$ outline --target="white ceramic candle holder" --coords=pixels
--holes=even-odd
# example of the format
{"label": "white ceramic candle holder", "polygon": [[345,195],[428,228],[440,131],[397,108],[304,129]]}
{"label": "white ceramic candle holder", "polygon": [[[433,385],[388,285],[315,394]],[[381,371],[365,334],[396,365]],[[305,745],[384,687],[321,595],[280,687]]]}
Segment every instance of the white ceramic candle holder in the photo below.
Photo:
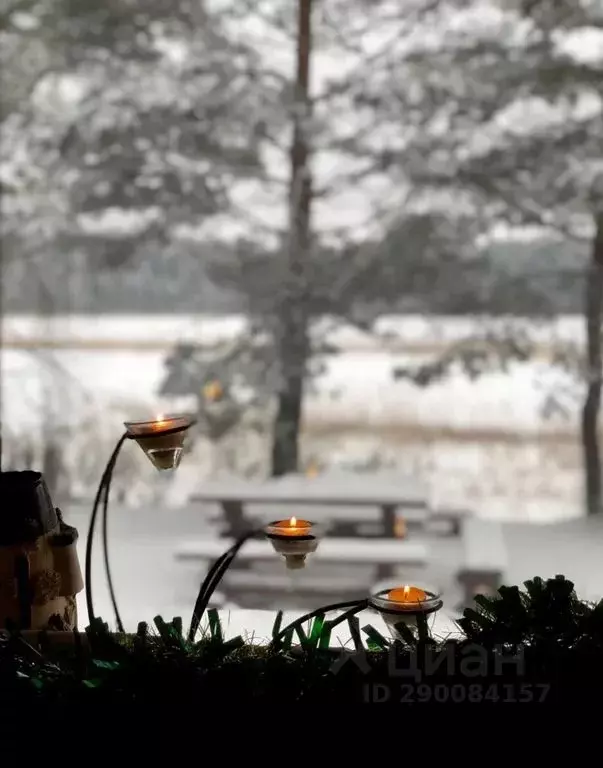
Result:
{"label": "white ceramic candle holder", "polygon": [[163,417],[153,421],[139,422],[126,422],[125,425],[129,438],[134,439],[157,470],[172,470],[178,467],[182,458],[184,442],[187,431],[195,423],[192,418],[183,416]]}
{"label": "white ceramic candle holder", "polygon": [[297,570],[305,567],[307,555],[316,551],[319,541],[318,532],[315,525],[309,521],[292,519],[276,521],[265,527],[265,535],[270,541],[275,551],[284,557],[287,569],[292,570]]}
{"label": "white ceramic candle holder", "polygon": [[425,590],[421,590],[425,596],[424,600],[405,601],[391,598],[391,593],[415,588],[391,588],[380,591],[369,598],[369,606],[380,614],[388,628],[393,639],[403,640],[395,625],[403,624],[412,629],[416,628],[418,616],[434,617],[436,612],[442,608],[443,602],[438,594]]}

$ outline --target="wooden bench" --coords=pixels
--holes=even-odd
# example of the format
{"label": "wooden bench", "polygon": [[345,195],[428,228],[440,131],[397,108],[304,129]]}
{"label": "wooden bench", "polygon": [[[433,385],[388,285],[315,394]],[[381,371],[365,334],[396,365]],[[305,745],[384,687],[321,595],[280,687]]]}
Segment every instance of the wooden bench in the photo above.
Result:
{"label": "wooden bench", "polygon": [[465,605],[471,604],[476,594],[494,594],[500,587],[508,566],[508,560],[503,527],[500,523],[476,518],[472,518],[465,521],[463,528],[463,540],[464,560],[462,569],[458,572],[458,579],[464,590]]}
{"label": "wooden bench", "polygon": [[[321,541],[317,551],[308,557],[320,562],[349,565],[357,565],[362,564],[375,566],[377,570],[376,579],[385,579],[393,576],[396,566],[401,565],[425,566],[428,556],[428,548],[425,542],[417,541],[404,541],[388,539],[374,539],[366,541],[355,539],[327,539]],[[229,544],[222,539],[208,539],[200,541],[183,543],[177,550],[174,557],[181,561],[214,561],[225,552]],[[241,564],[270,560],[277,560],[279,556],[274,551],[269,540],[254,540],[248,541],[240,550],[235,561]]]}
{"label": "wooden bench", "polygon": [[310,572],[301,574],[297,573],[293,577],[283,572],[279,574],[271,573],[259,573],[247,570],[243,571],[232,570],[227,573],[224,579],[225,585],[222,589],[226,592],[238,592],[253,591],[285,593],[294,586],[296,593],[317,593],[332,592],[343,595],[353,593],[361,596],[367,592],[365,580],[348,576],[326,575],[314,575]]}

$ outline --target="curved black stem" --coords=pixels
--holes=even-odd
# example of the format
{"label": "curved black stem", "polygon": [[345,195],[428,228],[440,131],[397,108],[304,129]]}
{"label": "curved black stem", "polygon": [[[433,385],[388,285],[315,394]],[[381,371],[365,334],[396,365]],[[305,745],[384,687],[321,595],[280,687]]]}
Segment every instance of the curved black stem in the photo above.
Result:
{"label": "curved black stem", "polygon": [[219,584],[241,548],[247,541],[263,531],[263,528],[249,531],[240,537],[233,546],[217,559],[210,568],[201,586],[196,600],[188,636],[189,641],[193,641],[198,629],[203,616],[211,598]]}
{"label": "curved black stem", "polygon": [[[123,633],[124,627],[118,610],[109,561],[108,548],[108,508],[111,482],[114,469],[121,448],[126,439],[136,439],[134,434],[126,431],[119,440],[104,470],[97,492],[94,503],[87,537],[85,559],[85,583],[87,610],[90,624],[95,618],[92,596],[92,550],[96,521],[101,501],[103,506],[102,521],[102,538],[105,573],[118,630]],[[154,432],[144,437],[148,438],[159,438],[186,430],[196,422],[191,420],[186,425]]]}
{"label": "curved black stem", "polygon": [[282,638],[289,632],[320,615],[337,610],[342,610],[347,608],[352,610],[348,611],[340,617],[332,622],[331,625],[335,626],[340,623],[348,617],[354,615],[362,610],[366,609],[368,605],[368,599],[363,598],[359,600],[347,601],[331,604],[314,610],[297,619],[281,630],[278,633],[272,640],[269,647],[271,648]]}
{"label": "curved black stem", "polygon": [[[106,490],[106,486],[110,485],[110,479],[118,456],[122,446],[127,436],[127,432],[119,440],[108,462],[101,478],[95,499],[90,520],[86,543],[85,560],[85,587],[88,618],[90,624],[94,621],[95,617],[93,605],[92,590],[92,551],[96,521],[101,500]],[[108,557],[105,562],[105,567],[108,568]]]}
{"label": "curved black stem", "polygon": [[[118,457],[118,452],[115,452],[112,457],[112,462],[109,468],[105,484],[105,489],[103,502],[102,521],[102,535],[103,557],[105,572],[109,593],[118,630],[121,634],[125,632],[124,626],[118,609],[115,591],[112,578],[109,560],[108,533],[108,508],[111,484],[113,473]],[[126,436],[123,436],[122,444]]]}
{"label": "curved black stem", "polygon": [[[213,594],[241,548],[247,541],[265,530],[261,528],[249,531],[239,538],[234,545],[230,548],[213,563],[201,585],[195,605],[188,636],[191,643],[194,639],[205,611]],[[271,641],[270,647],[274,647],[277,642],[289,632],[320,615],[337,610],[350,609],[336,619],[331,622],[331,626],[335,626],[351,616],[367,608],[369,602],[367,598],[344,601],[324,606],[300,617],[279,632]]]}

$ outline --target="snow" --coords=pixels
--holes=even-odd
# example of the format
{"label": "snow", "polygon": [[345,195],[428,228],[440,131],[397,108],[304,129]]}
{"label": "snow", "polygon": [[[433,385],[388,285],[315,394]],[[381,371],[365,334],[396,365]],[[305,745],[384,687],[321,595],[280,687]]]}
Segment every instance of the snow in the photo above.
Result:
{"label": "snow", "polygon": [[[399,364],[415,365],[432,357],[479,326],[480,321],[389,317],[376,324],[385,333],[395,332],[396,339],[380,341],[346,328],[332,333],[342,346],[341,353],[326,360],[325,370],[306,399],[303,456],[326,466],[341,464],[362,466],[375,460],[416,475],[430,488],[431,502],[437,505],[469,506],[485,517],[548,522],[580,515],[581,477],[578,431],[579,384],[549,366],[544,356],[529,363],[511,365],[508,373],[493,371],[472,382],[459,371],[425,389],[406,381],[393,381],[392,369]],[[39,450],[43,425],[67,429],[71,437],[65,445],[65,459],[86,494],[91,492],[82,479],[82,452],[87,457],[90,482],[94,484],[100,462],[109,454],[124,420],[148,417],[182,408],[157,398],[166,355],[178,341],[213,343],[234,338],[246,324],[243,317],[170,316],[132,317],[6,317],[2,370],[3,425],[7,446],[33,444]],[[189,466],[178,473],[178,483],[169,487],[171,496],[181,503],[203,478],[220,471],[228,454],[242,468],[267,459],[266,437],[234,433],[220,447],[199,443]],[[571,317],[532,330],[542,343],[557,339],[580,342],[581,319]],[[151,491],[142,453],[142,464],[128,464],[119,483],[139,500]],[[550,391],[556,394],[565,408],[546,419],[542,410]],[[127,472],[141,472],[136,491]],[[120,342],[122,347],[111,349],[110,342]]]}
{"label": "snow", "polygon": [[601,61],[601,51],[603,51],[603,30],[594,28],[581,28],[567,34],[564,40],[559,41],[559,48],[574,58],[578,63],[591,65]]}
{"label": "snow", "polygon": [[[63,339],[76,340],[83,342],[124,340],[139,341],[153,340],[165,346],[181,342],[213,344],[233,339],[246,328],[247,321],[244,315],[219,316],[203,315],[150,315],[142,317],[130,315],[82,316],[75,315],[44,317],[33,315],[5,316],[3,320],[4,344],[50,339],[58,343]],[[414,315],[394,316],[384,315],[377,320],[372,335],[342,324],[334,318],[325,318],[314,325],[318,334],[328,333],[328,342],[349,348],[362,347],[367,349],[386,348],[388,341],[395,344],[434,343],[442,344],[456,342],[481,332],[485,328],[479,318]],[[540,323],[520,318],[487,319],[487,328],[497,332],[509,327],[529,329],[530,337],[542,344],[557,342],[584,344],[584,319],[580,316],[565,316],[558,319]]]}
{"label": "snow", "polygon": [[[542,418],[543,388],[554,385],[561,374],[539,359],[527,364],[511,364],[509,373],[491,372],[472,382],[462,371],[453,371],[449,377],[424,389],[405,379],[394,383],[391,373],[396,366],[416,367],[444,350],[447,344],[469,337],[476,329],[475,321],[440,318],[431,324],[425,318],[382,318],[376,328],[388,338],[384,342],[349,328],[336,329],[328,336],[343,352],[326,360],[326,367],[308,404],[308,418],[339,422],[364,420],[371,425],[399,424],[456,429],[467,427],[534,432],[560,427]],[[106,318],[62,317],[43,319],[32,317],[9,317],[5,319],[3,365],[6,381],[6,404],[8,424],[20,423],[26,415],[38,418],[35,408],[42,407],[42,388],[49,375],[91,402],[109,408],[113,398],[139,403],[141,409],[158,407],[156,394],[164,374],[164,357],[176,343],[202,343],[210,345],[234,339],[246,325],[243,317],[214,318],[183,316],[133,317],[111,316]],[[550,339],[578,340],[578,318],[569,318],[546,329],[533,328],[543,344]],[[58,348],[51,351],[35,348],[54,344]]]}
{"label": "snow", "polygon": [[189,342],[209,344],[235,338],[245,327],[246,321],[243,316],[218,317],[179,315],[148,316],[142,317],[134,315],[110,315],[100,318],[94,315],[84,316],[58,316],[43,318],[39,316],[18,315],[3,318],[4,345],[22,344],[31,340],[54,340],[56,344],[61,340],[76,340],[84,344],[99,341],[113,341],[126,339],[134,342],[156,340],[167,349],[171,344]]}

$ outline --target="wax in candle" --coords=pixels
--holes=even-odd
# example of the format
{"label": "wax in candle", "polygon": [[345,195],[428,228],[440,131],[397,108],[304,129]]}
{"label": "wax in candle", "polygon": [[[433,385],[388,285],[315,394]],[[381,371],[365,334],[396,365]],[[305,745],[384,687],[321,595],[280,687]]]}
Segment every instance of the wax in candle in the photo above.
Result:
{"label": "wax in candle", "polygon": [[297,520],[294,516],[288,520],[280,521],[274,526],[279,529],[279,535],[290,536],[299,536],[308,535],[311,527],[311,523],[304,520]]}
{"label": "wax in candle", "polygon": [[393,602],[402,603],[412,603],[423,602],[428,599],[427,593],[418,588],[406,585],[406,586],[393,589],[388,594],[388,599]]}
{"label": "wax in candle", "polygon": [[166,417],[159,415],[155,420],[142,422],[125,422],[129,435],[137,439],[142,438],[150,434],[176,429],[184,431],[190,427],[194,422],[189,417],[181,416]]}

